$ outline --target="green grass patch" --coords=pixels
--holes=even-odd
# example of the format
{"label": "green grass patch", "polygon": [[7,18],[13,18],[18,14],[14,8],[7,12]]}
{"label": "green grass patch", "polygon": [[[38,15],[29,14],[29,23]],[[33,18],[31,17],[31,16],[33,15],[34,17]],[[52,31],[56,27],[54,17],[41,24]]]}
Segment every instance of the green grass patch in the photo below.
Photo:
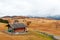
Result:
{"label": "green grass patch", "polygon": [[34,35],[39,38],[42,38],[44,40],[56,40],[52,37],[54,36],[48,36],[47,34],[43,34],[36,31],[31,31],[33,35]]}

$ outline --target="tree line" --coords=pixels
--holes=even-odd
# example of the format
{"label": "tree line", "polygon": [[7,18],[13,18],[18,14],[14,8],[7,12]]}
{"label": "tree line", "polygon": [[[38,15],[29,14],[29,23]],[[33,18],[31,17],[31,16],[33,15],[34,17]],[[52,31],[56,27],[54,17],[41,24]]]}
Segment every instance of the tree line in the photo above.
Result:
{"label": "tree line", "polygon": [[6,20],[0,19],[0,22],[3,23],[8,23],[8,20]]}

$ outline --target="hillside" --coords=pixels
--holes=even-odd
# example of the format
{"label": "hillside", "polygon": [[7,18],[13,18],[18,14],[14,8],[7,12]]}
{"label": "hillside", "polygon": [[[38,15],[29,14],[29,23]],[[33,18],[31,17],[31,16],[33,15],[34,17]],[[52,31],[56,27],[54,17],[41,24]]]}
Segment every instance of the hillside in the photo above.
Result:
{"label": "hillside", "polygon": [[53,39],[44,35],[40,34],[36,33],[38,32],[31,31],[27,34],[15,35],[10,35],[0,32],[0,40],[53,40]]}
{"label": "hillside", "polygon": [[6,31],[6,27],[5,29],[6,25],[7,24],[1,23],[0,22],[1,27],[0,25],[0,40],[52,40],[54,39],[50,37],[45,35],[40,34],[37,32],[33,30],[32,31],[30,28],[28,32],[24,34],[14,35],[8,34],[2,31]]}
{"label": "hillside", "polygon": [[[40,30],[46,32],[52,33],[55,34],[60,35],[60,20],[56,20],[47,18],[29,18],[19,19],[15,18],[20,22],[21,22],[25,24],[29,27],[35,30]],[[13,23],[15,19],[11,18],[7,19],[9,18],[5,18],[6,21],[6,19],[10,22],[8,23]],[[32,23],[29,23],[30,22]],[[28,24],[30,25],[27,25]]]}
{"label": "hillside", "polygon": [[[27,25],[28,28],[30,28],[30,29],[28,29],[30,31],[29,34],[26,35],[26,34],[24,35],[11,36],[11,35],[7,35],[7,34],[0,32],[1,34],[0,36],[6,35],[4,36],[4,38],[6,38],[6,40],[50,40],[50,38],[48,38],[46,36],[45,37],[41,37],[41,36],[38,37],[38,35],[35,35],[36,34],[35,31],[41,31],[41,32],[44,32],[49,34],[57,35],[60,36],[60,20],[48,19],[47,18],[24,18],[24,19],[17,19],[19,22],[21,22]],[[7,28],[6,28],[6,24],[0,23],[1,27],[0,27],[0,30],[6,30]],[[9,18],[9,19],[7,17],[9,23],[13,23],[15,19]],[[34,29],[31,31],[31,29]],[[3,38],[3,37],[0,37],[0,38]],[[4,40],[4,39],[1,39]],[[15,39],[15,38],[17,38]],[[6,19],[5,20],[6,20]],[[5,25],[5,26],[4,25]],[[33,32],[32,31],[33,31]],[[6,37],[7,37],[7,38]],[[26,37],[26,38],[25,38]],[[44,39],[45,38],[45,39]]]}

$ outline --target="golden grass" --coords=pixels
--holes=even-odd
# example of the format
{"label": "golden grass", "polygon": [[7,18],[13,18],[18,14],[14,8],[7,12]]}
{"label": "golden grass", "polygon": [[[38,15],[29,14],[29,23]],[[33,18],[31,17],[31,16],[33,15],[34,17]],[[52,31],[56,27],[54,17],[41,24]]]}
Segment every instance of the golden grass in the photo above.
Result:
{"label": "golden grass", "polygon": [[[60,35],[60,28],[59,27],[60,27],[60,21],[57,21],[57,20],[46,20],[46,19],[31,19],[31,18],[30,19],[22,19],[27,21],[24,22],[21,19],[21,22],[22,22],[26,24],[28,21],[31,21],[30,25],[27,25],[28,26],[28,28],[34,29],[33,30],[39,30],[39,31],[47,32],[51,34],[56,34],[56,35]],[[0,40],[51,40],[46,38],[44,39],[43,37],[38,37],[38,36],[34,35],[33,31],[33,32],[27,35],[18,35],[18,36],[13,36],[0,32]],[[3,23],[0,23],[0,30],[6,30],[7,29],[6,24]],[[58,24],[58,26],[57,26],[58,28],[56,29],[56,26]],[[20,19],[19,19],[20,22]],[[56,22],[57,22],[57,23]],[[59,23],[59,24],[58,23]]]}
{"label": "golden grass", "polygon": [[38,30],[50,33],[58,35],[60,35],[60,21],[58,20],[38,20],[40,21],[35,20],[34,21],[33,20],[29,26],[31,28],[35,30]]}
{"label": "golden grass", "polygon": [[[25,24],[30,28],[31,28],[35,30],[39,30],[47,32],[54,34],[60,35],[60,20],[52,20],[44,19],[32,18],[28,18],[24,19],[18,19],[20,23],[21,22]],[[31,22],[28,26],[27,24],[28,21],[32,21]],[[14,21],[9,19],[10,23],[14,23],[12,22]]]}
{"label": "golden grass", "polygon": [[[18,35],[11,35],[1,32],[0,33],[0,40],[53,40],[49,37],[47,37],[43,35],[42,37],[40,33],[39,35],[36,31],[35,33],[33,29],[33,32],[30,28],[28,34]],[[1,27],[0,31],[5,30],[5,28],[6,24],[2,23],[0,23],[1,26],[0,29]]]}
{"label": "golden grass", "polygon": [[0,32],[0,40],[52,40],[52,38],[48,37],[45,36],[38,33],[34,31],[32,31],[30,30],[27,34],[19,35],[9,35],[2,32]]}
{"label": "golden grass", "polygon": [[8,25],[4,23],[0,23],[0,30],[6,30],[7,29],[6,25]]}

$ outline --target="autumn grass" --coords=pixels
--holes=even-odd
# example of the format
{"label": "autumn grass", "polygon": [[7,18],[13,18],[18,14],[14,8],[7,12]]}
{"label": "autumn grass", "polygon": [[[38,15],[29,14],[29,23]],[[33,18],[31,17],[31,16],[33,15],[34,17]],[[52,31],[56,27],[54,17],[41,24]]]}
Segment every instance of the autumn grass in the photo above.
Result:
{"label": "autumn grass", "polygon": [[41,34],[40,33],[33,30],[29,30],[27,33],[27,34],[14,35],[10,35],[2,32],[0,32],[0,40],[52,40],[54,39],[50,37],[45,35]]}
{"label": "autumn grass", "polygon": [[[9,35],[5,33],[0,32],[0,33],[2,33],[2,34],[0,34],[0,40],[55,40],[49,36],[45,35],[45,34],[40,34],[39,32],[36,32],[37,31],[31,30],[29,29],[28,33],[23,35],[21,34],[21,35]],[[38,22],[37,21],[35,22],[35,21],[31,23],[29,28],[32,28],[32,29],[35,28],[35,29],[38,29],[40,28],[43,27],[43,28],[47,28],[45,26],[47,26],[47,27],[50,28],[50,25],[52,26],[51,24],[48,25],[48,23],[42,23],[42,24],[40,22]],[[4,23],[0,23],[0,31],[2,30],[6,30],[7,28],[4,26],[5,24]],[[48,25],[48,26],[47,25]],[[49,26],[49,27],[48,27]]]}

